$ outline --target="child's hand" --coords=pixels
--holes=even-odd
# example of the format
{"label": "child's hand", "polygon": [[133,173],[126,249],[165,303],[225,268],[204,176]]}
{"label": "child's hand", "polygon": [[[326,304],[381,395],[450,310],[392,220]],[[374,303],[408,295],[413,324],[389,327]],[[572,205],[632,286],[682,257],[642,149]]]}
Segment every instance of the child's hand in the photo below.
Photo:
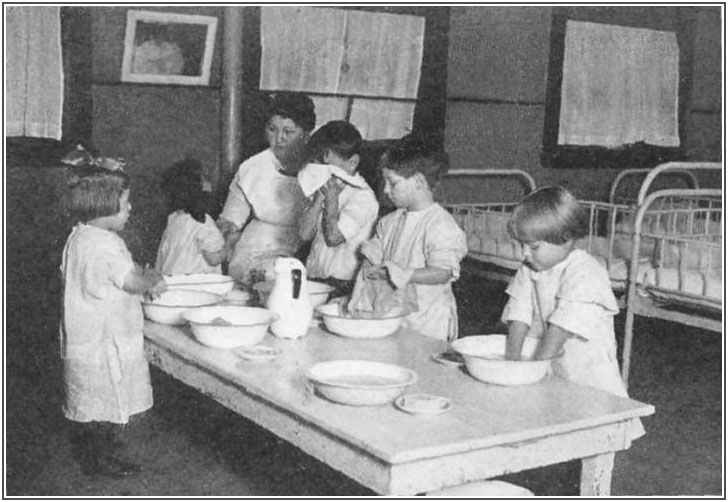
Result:
{"label": "child's hand", "polygon": [[404,269],[392,261],[386,261],[383,267],[386,271],[388,273],[389,279],[395,286],[398,289],[405,287],[410,281],[414,272],[413,269]]}
{"label": "child's hand", "polygon": [[344,182],[338,178],[332,176],[321,188],[322,193],[326,199],[337,199],[344,187]]}
{"label": "child's hand", "polygon": [[167,290],[166,282],[164,281],[164,277],[159,271],[147,264],[144,269],[144,277],[150,286],[147,292],[152,298],[159,296]]}
{"label": "child's hand", "polygon": [[372,280],[383,280],[387,279],[388,273],[387,275],[387,270],[383,267],[375,267],[373,266],[364,270],[364,274],[365,278]]}

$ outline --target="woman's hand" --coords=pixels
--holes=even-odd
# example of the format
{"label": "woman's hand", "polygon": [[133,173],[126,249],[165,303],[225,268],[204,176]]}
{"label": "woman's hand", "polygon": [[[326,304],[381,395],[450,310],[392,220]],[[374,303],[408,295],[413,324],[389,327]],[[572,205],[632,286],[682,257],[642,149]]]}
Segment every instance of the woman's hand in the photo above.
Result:
{"label": "woman's hand", "polygon": [[224,238],[227,240],[229,235],[234,234],[239,231],[238,227],[230,221],[221,217],[217,220],[216,224],[222,233]]}

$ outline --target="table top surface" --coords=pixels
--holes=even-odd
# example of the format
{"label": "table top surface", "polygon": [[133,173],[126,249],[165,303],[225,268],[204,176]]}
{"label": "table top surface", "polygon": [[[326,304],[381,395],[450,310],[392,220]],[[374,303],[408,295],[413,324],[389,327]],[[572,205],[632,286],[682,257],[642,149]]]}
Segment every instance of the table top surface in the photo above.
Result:
{"label": "table top surface", "polygon": [[[654,413],[653,406],[552,377],[533,385],[509,387],[483,383],[470,376],[464,367],[447,366],[433,360],[431,356],[446,349],[447,343],[402,329],[390,336],[379,339],[348,339],[312,327],[304,338],[293,340],[277,338],[268,333],[261,344],[281,349],[281,355],[270,362],[245,361],[230,350],[206,347],[197,342],[188,327],[166,326],[146,321],[144,331],[152,349],[157,345],[181,357],[187,364],[206,370],[224,382],[238,387],[245,393],[293,414],[305,425],[319,428],[378,458],[392,464],[532,440],[613,423]],[[395,364],[414,370],[418,376],[417,382],[406,389],[404,394],[425,393],[446,397],[453,402],[452,410],[438,415],[414,415],[401,411],[391,404],[379,406],[350,406],[334,403],[313,392],[305,372],[315,363],[338,359],[362,359]]]}

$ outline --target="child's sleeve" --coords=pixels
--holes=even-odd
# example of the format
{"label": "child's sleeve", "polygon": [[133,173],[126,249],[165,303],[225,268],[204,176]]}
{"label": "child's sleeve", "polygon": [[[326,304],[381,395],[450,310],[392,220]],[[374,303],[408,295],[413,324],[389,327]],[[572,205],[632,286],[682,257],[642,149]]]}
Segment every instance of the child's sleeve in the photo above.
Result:
{"label": "child's sleeve", "polygon": [[452,280],[459,278],[460,272],[460,261],[464,258],[467,253],[467,244],[465,234],[455,222],[447,219],[441,219],[440,223],[427,230],[426,253],[425,266],[439,268],[450,271]]}
{"label": "child's sleeve", "polygon": [[604,315],[615,315],[620,311],[611,288],[607,272],[594,261],[594,264],[571,269],[566,269],[557,293],[555,309],[549,317],[548,322],[581,337],[588,339],[603,331]]}
{"label": "child's sleeve", "polygon": [[97,246],[84,264],[82,275],[83,287],[87,293],[96,298],[106,298],[113,292],[122,289],[127,275],[133,270],[135,266],[130,254],[125,250],[115,246]]}
{"label": "child's sleeve", "polygon": [[379,265],[382,263],[384,256],[383,242],[384,228],[384,223],[388,218],[382,218],[376,225],[374,235],[369,239],[363,242],[360,248],[360,253],[374,265]]}
{"label": "child's sleeve", "polygon": [[509,300],[504,308],[501,318],[502,322],[507,323],[511,321],[521,321],[529,326],[532,324],[534,308],[533,307],[533,284],[524,266],[521,266],[517,271],[506,290],[506,292],[509,296]]}
{"label": "child's sleeve", "polygon": [[377,217],[379,206],[374,195],[370,190],[360,189],[356,189],[356,193],[352,197],[339,211],[339,219],[337,223],[337,227],[347,242],[354,237],[365,227],[371,228]]}
{"label": "child's sleeve", "polygon": [[224,247],[225,241],[221,231],[218,228],[210,216],[206,215],[205,217],[206,221],[196,236],[196,242],[199,250],[209,252],[216,252],[220,250]]}

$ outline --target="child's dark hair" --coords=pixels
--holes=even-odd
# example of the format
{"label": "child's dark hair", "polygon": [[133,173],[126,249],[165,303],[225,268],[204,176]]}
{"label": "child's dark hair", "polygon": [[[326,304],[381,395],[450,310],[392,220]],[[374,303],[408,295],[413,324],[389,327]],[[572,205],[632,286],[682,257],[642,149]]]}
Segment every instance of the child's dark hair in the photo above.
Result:
{"label": "child's dark hair", "polygon": [[508,223],[508,230],[511,237],[523,243],[542,241],[558,245],[564,244],[570,240],[576,240],[588,234],[588,213],[574,196],[564,188],[559,186],[551,186],[538,189],[527,196],[518,204],[512,214]]}
{"label": "child's dark hair", "polygon": [[308,132],[314,129],[316,122],[315,106],[311,98],[304,94],[292,92],[280,92],[275,94],[271,100],[267,115],[267,120],[276,115],[290,119],[303,129]]}
{"label": "child's dark hair", "polygon": [[393,171],[406,179],[420,172],[425,178],[431,191],[434,190],[440,179],[449,169],[449,163],[447,154],[433,149],[425,138],[410,134],[400,139],[383,155],[380,165],[382,169],[388,169]]}
{"label": "child's dark hair", "polygon": [[175,163],[164,171],[160,185],[168,200],[168,208],[170,212],[180,210],[186,212],[200,223],[204,224],[210,195],[203,190],[203,170],[200,161],[193,159],[185,159]]}
{"label": "child's dark hair", "polygon": [[318,129],[311,137],[308,143],[311,159],[322,160],[325,153],[329,150],[333,152],[342,158],[348,160],[354,155],[361,155],[362,141],[362,136],[355,126],[349,122],[341,120],[335,120],[327,123]]}
{"label": "child's dark hair", "polygon": [[115,215],[120,212],[120,199],[125,190],[130,190],[130,181],[128,175],[122,171],[111,171],[103,168],[92,166],[84,166],[82,167],[75,167],[70,171],[67,183],[68,191],[65,198],[66,211],[73,222],[86,222],[102,217]]}

